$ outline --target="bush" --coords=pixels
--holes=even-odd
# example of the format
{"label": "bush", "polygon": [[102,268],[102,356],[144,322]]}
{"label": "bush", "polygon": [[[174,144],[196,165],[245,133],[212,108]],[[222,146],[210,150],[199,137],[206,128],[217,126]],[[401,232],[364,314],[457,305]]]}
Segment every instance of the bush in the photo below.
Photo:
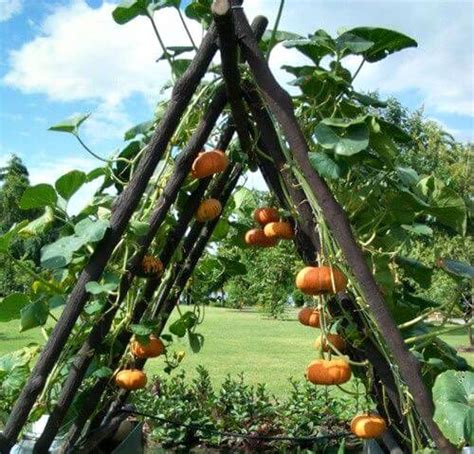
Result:
{"label": "bush", "polygon": [[218,390],[213,389],[208,371],[200,366],[197,370],[198,376],[188,383],[184,370],[171,378],[154,377],[149,388],[134,395],[134,403],[138,411],[153,415],[173,423],[147,418],[147,430],[150,444],[157,445],[163,448],[188,450],[195,446],[214,447],[254,452],[265,451],[281,451],[288,448],[321,449],[340,444],[342,439],[323,439],[314,446],[312,441],[276,441],[244,439],[222,435],[215,432],[231,432],[269,436],[306,437],[348,432],[347,421],[356,413],[355,402],[339,398],[327,398],[325,391],[306,383],[291,381],[292,390],[287,399],[281,401],[269,395],[264,384],[254,386],[246,384],[242,373],[235,378],[228,376]]}

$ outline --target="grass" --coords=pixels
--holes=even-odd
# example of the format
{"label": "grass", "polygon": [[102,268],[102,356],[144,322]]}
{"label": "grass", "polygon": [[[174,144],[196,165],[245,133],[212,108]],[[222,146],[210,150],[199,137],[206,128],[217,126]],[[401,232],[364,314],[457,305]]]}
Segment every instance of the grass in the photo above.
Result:
{"label": "grass", "polygon": [[[314,357],[313,343],[318,331],[298,324],[294,313],[290,313],[291,319],[286,321],[276,321],[250,310],[243,311],[217,308],[206,308],[206,316],[203,324],[198,327],[198,331],[204,335],[205,339],[202,351],[197,354],[192,353],[186,338],[175,342],[173,349],[185,351],[186,355],[180,366],[192,377],[197,365],[203,365],[209,370],[215,384],[220,384],[227,374],[236,374],[244,371],[246,383],[266,383],[269,391],[278,396],[285,394],[289,389],[288,377],[302,379],[306,366]],[[18,349],[30,342],[44,342],[39,328],[22,333],[18,333],[18,320],[1,325],[0,340],[0,355]],[[441,337],[453,347],[465,345],[468,339],[462,327],[454,332]],[[163,360],[159,358],[148,361],[147,370],[150,374],[161,374],[163,369]],[[474,353],[461,353],[473,367],[474,365]]]}

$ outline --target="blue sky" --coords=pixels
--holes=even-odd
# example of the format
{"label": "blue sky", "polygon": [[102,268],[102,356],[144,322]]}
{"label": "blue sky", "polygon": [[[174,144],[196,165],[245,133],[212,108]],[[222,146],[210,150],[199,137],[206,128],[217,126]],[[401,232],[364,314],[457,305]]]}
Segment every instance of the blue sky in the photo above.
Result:
{"label": "blue sky", "polygon": [[[115,25],[110,14],[115,2],[111,0],[0,0],[0,165],[13,153],[20,155],[30,170],[32,182],[51,181],[72,168],[90,169],[99,165],[81,149],[72,136],[46,131],[49,126],[73,114],[92,111],[93,115],[85,125],[83,133],[86,142],[100,155],[107,156],[120,146],[123,133],[131,125],[149,119],[159,95],[159,87],[170,77],[165,63],[155,63],[160,51],[147,20],[140,19],[123,26]],[[473,73],[474,37],[473,32],[474,2],[454,0],[377,0],[287,0],[281,27],[304,35],[322,27],[333,34],[341,27],[368,25],[394,28],[415,38],[420,46],[389,57],[379,64],[365,66],[356,83],[358,89],[379,89],[382,96],[394,95],[412,109],[424,106],[427,116],[441,122],[458,140],[473,140]],[[177,14],[168,8],[157,14],[158,27],[169,45],[188,45],[187,39],[179,24]],[[301,63],[303,58],[294,51],[277,48],[271,59],[271,66],[283,84],[290,79],[279,67],[284,64]],[[257,14],[265,15],[273,22],[278,4],[277,0],[246,0],[244,4],[250,19]],[[190,26],[197,41],[200,36],[199,27],[191,22]],[[87,197],[87,191],[77,197]]]}

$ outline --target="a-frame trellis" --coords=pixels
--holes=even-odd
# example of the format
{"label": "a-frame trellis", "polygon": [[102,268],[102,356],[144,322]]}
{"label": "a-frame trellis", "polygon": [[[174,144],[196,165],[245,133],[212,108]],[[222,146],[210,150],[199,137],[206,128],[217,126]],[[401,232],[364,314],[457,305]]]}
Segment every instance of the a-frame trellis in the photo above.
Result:
{"label": "a-frame trellis", "polygon": [[[440,452],[455,452],[433,421],[433,403],[421,379],[418,362],[408,351],[353,234],[347,216],[325,183],[309,164],[307,143],[297,123],[290,96],[278,85],[257,45],[267,23],[265,18],[258,17],[250,28],[239,0],[215,0],[213,4],[214,22],[205,36],[190,66],[175,86],[167,109],[130,182],[115,203],[109,229],[80,275],[66,306],[15,405],[0,438],[1,452],[9,452],[21,431],[88,299],[86,283],[99,280],[145,190],[147,185],[198,85],[219,48],[225,85],[218,89],[187,146],[177,158],[174,170],[152,212],[148,231],[140,240],[139,250],[130,261],[120,283],[118,300],[111,298],[104,309],[104,316],[92,329],[78,353],[43,433],[34,448],[37,453],[47,452],[63,421],[92,359],[107,335],[117,310],[131,286],[142,260],[174,202],[195,158],[205,144],[226,104],[230,104],[232,118],[222,132],[217,148],[225,151],[236,130],[242,151],[248,153],[251,164],[259,167],[265,179],[283,207],[295,209],[298,215],[295,224],[297,249],[306,263],[313,264],[319,247],[316,216],[307,201],[308,194],[299,187],[290,166],[296,167],[305,180],[311,197],[315,199],[357,282],[377,324],[387,341],[395,364],[391,365],[369,339],[361,349],[350,351],[352,357],[368,359],[374,367],[375,378],[372,391],[378,399],[380,412],[388,416],[399,432],[404,433],[404,415],[394,378],[393,367],[397,367],[412,396],[420,421]],[[181,247],[183,259],[173,265],[169,279],[162,284],[158,278],[149,278],[133,312],[133,322],[139,322],[144,317],[159,317],[163,328],[210,237],[217,222],[201,223],[192,220],[196,208],[206,192],[225,205],[242,171],[242,164],[233,164],[213,182],[210,178],[202,180],[189,198],[160,255],[163,264],[168,267],[175,251]],[[61,451],[68,452],[79,447],[82,452],[93,451],[98,442],[115,428],[124,416],[116,412],[127,398],[127,392],[112,393],[108,388],[109,379],[101,378],[95,383],[67,435]],[[363,331],[365,322],[350,295],[338,295],[336,309],[351,313],[352,319]],[[387,431],[383,442],[391,452],[407,445],[397,431]],[[241,85],[238,62],[239,46],[242,59],[248,64],[255,83]],[[290,159],[282,151],[277,130],[281,132],[293,153]],[[257,139],[258,145],[272,160],[267,160],[252,152],[252,139]],[[118,335],[122,345],[126,346],[131,334],[125,330]],[[113,365],[119,364],[123,350],[113,358]],[[89,431],[94,430],[94,436],[88,437],[84,430],[88,423]],[[144,360],[136,360],[135,367],[144,367]],[[101,401],[102,409],[89,421]],[[388,398],[386,405],[382,405],[384,392]]]}

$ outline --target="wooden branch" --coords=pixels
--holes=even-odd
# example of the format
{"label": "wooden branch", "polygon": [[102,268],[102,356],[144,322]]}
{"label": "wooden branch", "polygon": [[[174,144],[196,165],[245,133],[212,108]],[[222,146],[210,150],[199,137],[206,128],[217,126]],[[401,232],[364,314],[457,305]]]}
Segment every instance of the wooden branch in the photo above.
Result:
{"label": "wooden branch", "polygon": [[114,249],[119,242],[133,213],[134,212],[159,161],[163,155],[184,111],[217,50],[215,43],[216,33],[213,25],[206,35],[192,62],[182,77],[175,85],[170,102],[163,118],[157,128],[147,150],[140,161],[133,177],[114,205],[109,228],[104,237],[97,245],[88,263],[80,275],[64,309],[37,361],[11,412],[0,437],[0,449],[5,452],[12,447],[25,423],[32,408],[62,350],[64,345],[88,299],[86,284],[91,281],[98,281]]}
{"label": "wooden branch", "polygon": [[419,414],[440,452],[454,453],[455,449],[441,432],[433,420],[433,402],[421,378],[420,365],[414,356],[407,350],[402,337],[388,310],[377,284],[367,264],[363,253],[354,238],[348,218],[322,178],[313,170],[308,157],[309,149],[294,114],[291,98],[286,91],[282,89],[271,72],[253,36],[242,9],[233,9],[234,20],[242,51],[252,71],[256,81],[270,109],[278,121],[292,150],[294,157],[315,197],[329,226],[345,257],[354,277],[360,286],[365,300],[369,306],[381,332],[383,332],[402,377],[409,388]]}
{"label": "wooden branch", "polygon": [[239,60],[237,39],[235,33],[229,0],[214,0],[211,8],[214,16],[214,20],[219,38],[219,44],[221,59],[222,73],[233,118],[239,139],[240,144],[242,151],[249,157],[249,167],[255,170],[255,155],[252,148],[252,143],[248,129],[248,115],[242,97],[240,82]]}

